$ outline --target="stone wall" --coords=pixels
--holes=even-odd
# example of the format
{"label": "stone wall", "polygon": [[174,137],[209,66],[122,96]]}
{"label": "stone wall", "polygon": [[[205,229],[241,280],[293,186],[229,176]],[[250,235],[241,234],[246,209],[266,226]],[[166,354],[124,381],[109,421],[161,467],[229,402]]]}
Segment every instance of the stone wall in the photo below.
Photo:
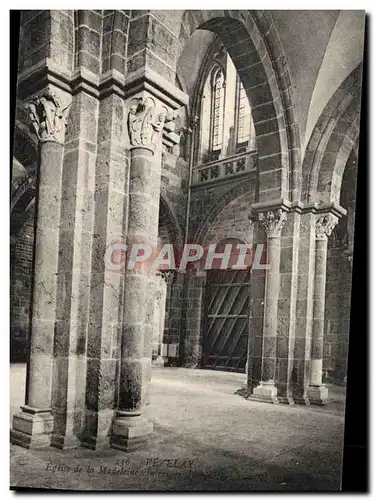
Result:
{"label": "stone wall", "polygon": [[[252,173],[241,178],[241,180],[234,179],[201,186],[197,185],[192,188],[191,194],[189,227],[189,241],[193,241],[196,237],[197,241],[202,241],[214,221],[220,212],[235,199],[247,193],[255,202],[256,179]],[[242,218],[240,207],[234,205],[231,219],[237,218],[241,226],[240,218]],[[223,230],[225,233],[226,229],[223,225]],[[233,215],[235,210],[238,215]]]}
{"label": "stone wall", "polygon": [[11,306],[10,315],[11,337],[11,361],[25,361],[27,357],[30,316],[30,310],[32,286],[33,249],[34,241],[34,204],[31,209],[24,214],[24,221],[17,235],[14,236],[13,243],[11,247],[11,277],[10,298]]}
{"label": "stone wall", "polygon": [[180,227],[182,231],[185,227],[186,213],[186,202],[189,172],[187,163],[183,158],[165,151],[162,157],[161,186],[162,194],[166,199],[177,218],[176,222]]}
{"label": "stone wall", "polygon": [[252,239],[252,225],[249,219],[249,207],[254,200],[254,188],[250,190],[232,201],[220,212],[210,226],[209,229],[204,238],[204,244],[217,243],[222,240],[230,238],[236,238],[251,243]]}
{"label": "stone wall", "polygon": [[343,382],[346,373],[350,322],[351,282],[352,279],[350,263],[348,261],[342,247],[333,246],[328,252],[327,261],[326,300],[325,307],[325,328],[323,369],[325,373],[326,381]]}

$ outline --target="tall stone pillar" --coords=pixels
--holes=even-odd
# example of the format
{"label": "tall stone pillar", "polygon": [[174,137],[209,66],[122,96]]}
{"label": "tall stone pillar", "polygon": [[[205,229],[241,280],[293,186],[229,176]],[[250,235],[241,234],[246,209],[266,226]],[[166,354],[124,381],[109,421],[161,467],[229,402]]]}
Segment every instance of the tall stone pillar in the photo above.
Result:
{"label": "tall stone pillar", "polygon": [[11,434],[11,442],[28,448],[50,446],[54,420],[51,412],[54,336],[56,313],[57,274],[58,268],[62,178],[66,115],[69,108],[67,101],[64,106],[53,88],[49,86],[37,95],[27,106],[32,124],[39,140],[40,152],[40,160],[37,198],[33,293],[31,330],[30,335],[30,355],[27,369],[26,402],[20,414],[14,416]]}
{"label": "tall stone pillar", "polygon": [[286,221],[287,212],[280,208],[276,210],[259,213],[259,220],[264,225],[267,235],[267,259],[268,267],[266,273],[263,331],[262,349],[261,378],[260,384],[254,388],[253,394],[248,398],[267,402],[277,403],[277,389],[275,384],[276,376],[277,323],[278,302],[280,283],[280,241],[281,231]]}
{"label": "tall stone pillar", "polygon": [[[139,266],[126,266],[124,282],[124,306],[121,345],[120,376],[118,405],[112,431],[111,447],[128,451],[141,445],[153,431],[153,425],[144,419],[142,413],[147,392],[146,388],[150,377],[152,336],[146,335],[149,321],[148,302],[150,265],[146,262]],[[166,122],[172,122],[173,114],[144,90],[141,95],[131,99],[129,105],[128,126],[131,154],[129,182],[129,196],[127,242],[129,246],[138,243],[146,243],[155,250],[157,246],[161,167],[161,146],[162,132]]]}
{"label": "tall stone pillar", "polygon": [[167,359],[163,352],[163,338],[164,334],[166,310],[167,294],[170,293],[170,284],[174,274],[171,270],[160,273],[159,285],[157,292],[157,296],[155,302],[154,328],[153,357],[155,357],[152,363],[156,366],[165,366]]}
{"label": "tall stone pillar", "polygon": [[326,277],[327,255],[327,246],[328,238],[338,221],[337,217],[330,213],[323,215],[319,215],[317,219],[316,226],[315,257],[315,267],[313,309],[313,325],[311,351],[311,374],[310,385],[308,391],[308,396],[310,403],[314,404],[323,405],[328,401],[328,388],[322,383],[323,365],[324,325],[325,301]]}
{"label": "tall stone pillar", "polygon": [[203,329],[204,319],[206,280],[207,276],[205,271],[193,269],[188,269],[185,282],[184,299],[184,322],[185,330],[183,333],[183,347],[182,360],[183,366],[194,368],[199,367],[202,360],[203,350],[202,346],[203,342],[202,334],[204,334]]}

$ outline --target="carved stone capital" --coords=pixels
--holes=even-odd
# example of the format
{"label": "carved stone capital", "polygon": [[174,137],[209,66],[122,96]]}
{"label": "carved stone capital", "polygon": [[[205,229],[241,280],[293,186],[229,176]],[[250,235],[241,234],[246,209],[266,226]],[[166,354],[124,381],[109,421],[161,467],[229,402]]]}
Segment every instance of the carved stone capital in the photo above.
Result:
{"label": "carved stone capital", "polygon": [[60,144],[64,144],[65,136],[66,121],[70,106],[70,102],[64,106],[61,99],[56,94],[53,90],[48,87],[39,93],[29,102],[27,102],[25,106],[28,112],[31,124],[41,144],[48,141],[56,142]]}
{"label": "carved stone capital", "polygon": [[280,237],[282,228],[285,224],[287,217],[287,212],[280,208],[273,211],[262,212],[258,214],[259,220],[263,225],[266,231],[268,238],[275,238]]}
{"label": "carved stone capital", "polygon": [[129,105],[128,122],[128,128],[130,143],[132,148],[141,147],[148,149],[154,153],[161,144],[164,126],[166,131],[170,133],[171,123],[176,117],[175,113],[169,112],[166,106],[159,106],[154,98],[146,96],[132,98]]}
{"label": "carved stone capital", "polygon": [[334,228],[338,222],[338,218],[332,214],[319,215],[316,222],[316,239],[321,240],[327,239],[331,234]]}

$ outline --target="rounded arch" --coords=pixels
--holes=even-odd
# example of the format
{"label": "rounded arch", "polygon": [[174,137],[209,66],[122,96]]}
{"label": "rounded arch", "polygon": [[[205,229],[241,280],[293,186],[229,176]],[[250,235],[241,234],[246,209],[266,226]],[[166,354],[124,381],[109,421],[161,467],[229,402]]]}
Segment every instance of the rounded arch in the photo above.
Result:
{"label": "rounded arch", "polygon": [[[297,121],[294,116],[293,92],[288,65],[281,43],[270,13],[254,11],[197,11],[187,11],[183,14],[179,38],[180,52],[196,29],[208,30],[218,35],[234,64],[250,101],[259,154],[259,199],[271,198],[278,199],[282,197],[296,199],[299,195],[301,183],[300,154],[300,141]],[[269,184],[270,180],[269,174],[270,170],[278,171],[277,179],[270,188]]]}
{"label": "rounded arch", "polygon": [[359,131],[360,94],[361,83],[362,65],[360,64],[344,81],[325,107],[311,135],[305,154],[302,168],[303,174],[302,192],[304,193],[303,201],[309,203],[339,201],[342,177],[353,143],[357,142]]}
{"label": "rounded arch", "polygon": [[[317,192],[319,197],[319,201],[328,203],[333,202],[339,203],[340,200],[341,186],[346,167],[353,148],[359,139],[359,116],[354,108],[360,109],[358,101],[353,101],[354,106],[351,106],[350,114],[355,116],[354,120],[345,134],[342,138],[331,138],[325,152],[317,181]],[[338,147],[336,158],[332,165],[332,160],[326,161],[326,157],[334,154],[332,149]],[[341,119],[339,124],[341,124]]]}

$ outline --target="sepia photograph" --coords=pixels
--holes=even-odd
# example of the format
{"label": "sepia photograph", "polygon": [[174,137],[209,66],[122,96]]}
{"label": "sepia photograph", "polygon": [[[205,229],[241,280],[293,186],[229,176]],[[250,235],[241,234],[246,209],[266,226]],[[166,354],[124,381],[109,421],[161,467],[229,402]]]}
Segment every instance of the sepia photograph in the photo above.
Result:
{"label": "sepia photograph", "polygon": [[365,330],[353,332],[353,277],[358,169],[367,169],[358,148],[363,136],[363,85],[366,11],[360,10],[19,10],[10,12],[12,78],[9,241],[10,269],[10,367],[9,371],[10,489],[146,492],[333,492],[342,490],[348,373],[349,339]]}

